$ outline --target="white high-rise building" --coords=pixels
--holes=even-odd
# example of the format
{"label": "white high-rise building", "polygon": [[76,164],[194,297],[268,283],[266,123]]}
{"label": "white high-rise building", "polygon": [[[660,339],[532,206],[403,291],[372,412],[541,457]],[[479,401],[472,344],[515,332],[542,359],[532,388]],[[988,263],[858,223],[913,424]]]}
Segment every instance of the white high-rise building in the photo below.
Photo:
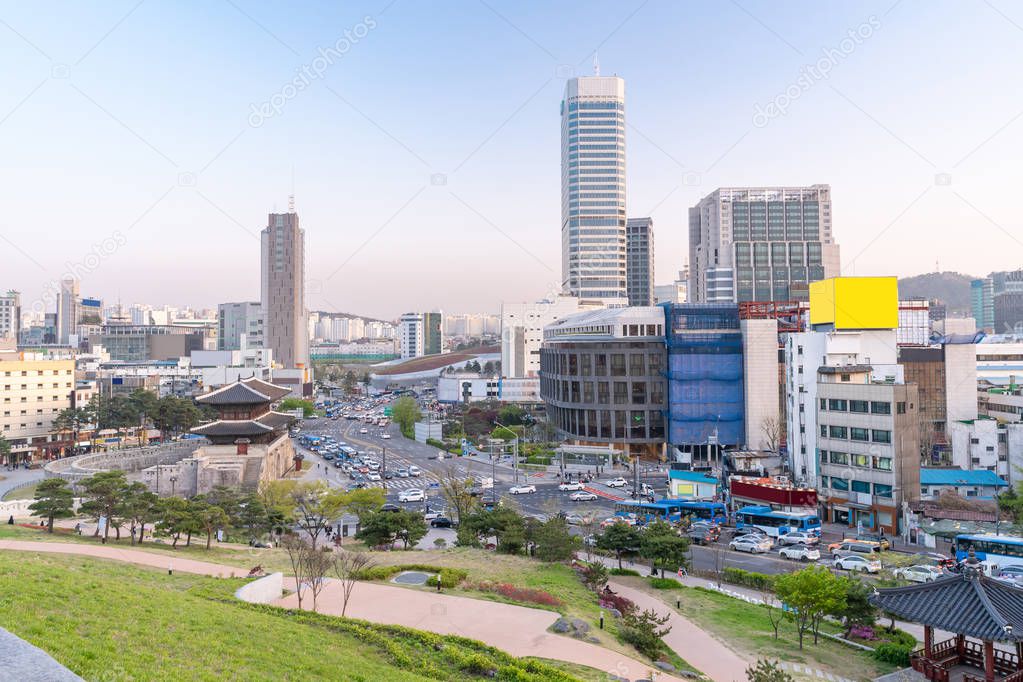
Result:
{"label": "white high-rise building", "polygon": [[406,359],[417,357],[423,354],[424,323],[422,315],[418,313],[406,313],[399,318],[398,337],[400,358]]}
{"label": "white high-rise building", "polygon": [[501,360],[501,376],[514,378],[537,377],[540,367],[540,351],[543,340],[543,328],[561,319],[580,312],[600,308],[600,304],[590,304],[582,305],[577,297],[559,296],[551,300],[546,300],[529,303],[502,303]]}
{"label": "white high-rise building", "polygon": [[561,107],[562,198],[562,291],[585,301],[598,301],[609,306],[628,306],[627,293],[625,107],[625,86],[622,78],[594,76],[568,79]]}
{"label": "white high-rise building", "polygon": [[74,278],[66,278],[61,280],[57,308],[57,338],[59,343],[63,345],[70,344],[70,337],[77,334],[80,314],[80,296],[79,281]]}
{"label": "white high-rise building", "polygon": [[833,241],[830,186],[823,183],[805,187],[766,187],[718,188],[689,210],[689,276],[688,299],[695,303],[729,303],[753,301],[808,301],[808,283],[838,276],[840,269],[839,246]]}

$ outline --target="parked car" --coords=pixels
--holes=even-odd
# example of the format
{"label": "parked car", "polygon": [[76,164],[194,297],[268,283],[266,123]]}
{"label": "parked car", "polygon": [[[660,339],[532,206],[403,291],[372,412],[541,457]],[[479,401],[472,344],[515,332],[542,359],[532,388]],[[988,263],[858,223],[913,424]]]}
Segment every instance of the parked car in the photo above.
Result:
{"label": "parked car", "polygon": [[879,546],[881,551],[887,551],[891,546],[889,539],[883,535],[874,533],[858,533],[855,539],[859,541],[875,543]]}
{"label": "parked car", "polygon": [[568,499],[573,502],[588,501],[594,501],[598,499],[597,495],[591,492],[585,491],[578,491],[569,495]]}
{"label": "parked car", "polygon": [[778,545],[792,545],[796,544],[811,545],[818,545],[820,541],[819,536],[814,533],[803,531],[794,531],[778,536]]}
{"label": "parked car", "polygon": [[785,558],[790,559],[804,561],[816,561],[820,559],[820,552],[818,548],[809,546],[805,544],[792,544],[783,546],[779,550],[779,555]]}
{"label": "parked car", "polygon": [[449,517],[439,516],[430,520],[430,526],[434,528],[450,528],[454,525]]}
{"label": "parked car", "polygon": [[736,551],[740,551],[752,553],[763,553],[768,552],[771,548],[771,540],[765,536],[761,537],[747,535],[742,537],[736,538],[730,541],[729,548]]}
{"label": "parked car", "polygon": [[848,540],[834,543],[828,546],[829,551],[833,556],[842,553],[847,553],[870,554],[880,551],[880,545],[867,541]]}
{"label": "parked car", "polygon": [[574,482],[563,482],[559,484],[558,489],[561,491],[578,491],[582,490],[584,486],[581,482],[576,481]]}
{"label": "parked car", "polygon": [[576,513],[570,513],[565,515],[565,521],[570,525],[584,525],[588,524],[592,521],[591,517]]}
{"label": "parked car", "polygon": [[522,494],[529,494],[536,493],[536,487],[530,484],[514,485],[509,490],[509,494],[515,495]]}
{"label": "parked car", "polygon": [[426,497],[425,493],[422,489],[414,488],[402,490],[399,494],[399,502],[407,503],[412,502],[425,501]]}
{"label": "parked car", "polygon": [[615,488],[626,487],[627,483],[626,479],[622,477],[618,477],[604,482],[604,485],[608,487]]}
{"label": "parked car", "polygon": [[896,569],[892,572],[895,577],[904,579],[911,582],[922,583],[931,582],[941,577],[945,573],[936,567],[925,565],[915,565]]}
{"label": "parked car", "polygon": [[880,560],[876,558],[864,555],[860,553],[850,553],[837,555],[834,559],[834,566],[840,569],[852,571],[864,571],[870,573],[878,573],[882,567]]}

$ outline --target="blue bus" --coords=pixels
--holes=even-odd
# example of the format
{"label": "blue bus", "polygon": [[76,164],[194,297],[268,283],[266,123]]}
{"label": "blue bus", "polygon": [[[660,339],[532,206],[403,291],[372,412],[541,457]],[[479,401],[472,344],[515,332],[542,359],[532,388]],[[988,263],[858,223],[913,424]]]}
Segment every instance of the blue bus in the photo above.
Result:
{"label": "blue bus", "polygon": [[655,502],[625,501],[617,503],[615,507],[615,515],[624,517],[634,515],[641,524],[659,520],[676,523],[687,517],[691,517],[695,520],[709,520],[723,525],[727,520],[727,514],[724,504],[719,502],[708,502],[666,498]]}
{"label": "blue bus", "polygon": [[760,529],[769,536],[774,537],[796,531],[813,532],[819,534],[821,530],[821,524],[819,516],[814,512],[790,512],[774,510],[767,506],[747,506],[737,511],[735,515],[736,521],[736,528],[753,527]]}
{"label": "blue bus", "polygon": [[1000,568],[1012,565],[1023,565],[1023,538],[1016,536],[985,534],[961,534],[956,536],[954,547],[957,561],[962,562],[968,557],[968,552],[972,548],[977,559],[995,564]]}

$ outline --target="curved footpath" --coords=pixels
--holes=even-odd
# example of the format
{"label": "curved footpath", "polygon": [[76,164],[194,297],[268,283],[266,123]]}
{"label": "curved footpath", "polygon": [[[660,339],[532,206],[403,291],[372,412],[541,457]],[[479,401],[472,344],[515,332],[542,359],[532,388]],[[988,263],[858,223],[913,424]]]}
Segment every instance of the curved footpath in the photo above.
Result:
{"label": "curved footpath", "polygon": [[[346,615],[377,623],[400,625],[442,634],[457,635],[481,641],[518,657],[534,656],[590,666],[628,680],[648,679],[653,668],[648,664],[599,646],[548,632],[547,628],[559,617],[556,612],[457,596],[371,583],[356,583]],[[196,574],[223,577],[240,577],[248,573],[243,569],[214,563],[155,554],[150,552],[99,545],[0,540],[0,550],[83,555]],[[745,679],[745,673],[734,676],[715,661],[722,653],[709,650],[700,642],[708,661],[708,667],[702,667],[686,646],[686,659],[715,681],[728,682]],[[329,583],[319,598],[320,612],[333,615],[340,614],[340,585],[336,581]],[[272,603],[294,609],[298,601],[293,594]],[[682,682],[680,678],[662,672],[656,676],[657,682]],[[735,658],[734,653],[717,643],[727,658]],[[311,597],[304,597],[305,605],[311,604]],[[672,648],[682,653],[673,643]]]}

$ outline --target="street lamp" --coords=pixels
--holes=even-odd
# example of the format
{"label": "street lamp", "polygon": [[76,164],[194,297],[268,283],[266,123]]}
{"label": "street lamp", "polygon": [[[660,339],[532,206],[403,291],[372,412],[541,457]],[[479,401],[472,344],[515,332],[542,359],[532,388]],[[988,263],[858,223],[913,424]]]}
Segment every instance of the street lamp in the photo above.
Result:
{"label": "street lamp", "polygon": [[175,496],[175,485],[177,480],[177,476],[172,474],[169,478],[171,485],[172,489],[171,496]]}

